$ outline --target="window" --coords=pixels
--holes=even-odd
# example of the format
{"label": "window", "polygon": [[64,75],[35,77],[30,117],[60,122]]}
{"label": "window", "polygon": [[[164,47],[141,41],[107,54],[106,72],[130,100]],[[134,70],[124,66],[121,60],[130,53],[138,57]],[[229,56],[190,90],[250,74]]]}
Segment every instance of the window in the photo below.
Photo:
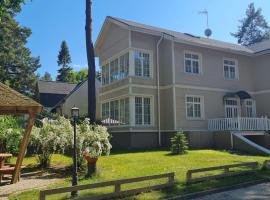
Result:
{"label": "window", "polygon": [[119,79],[118,66],[118,59],[116,59],[110,62],[110,82],[114,82],[114,81]]}
{"label": "window", "polygon": [[186,114],[187,118],[192,119],[202,119],[203,117],[203,98],[198,96],[187,96],[186,99]]}
{"label": "window", "polygon": [[102,66],[102,85],[110,84],[109,83],[109,64],[104,65],[106,66]]}
{"label": "window", "polygon": [[102,104],[102,123],[113,126],[120,125],[125,125],[129,124],[129,98],[123,98],[125,99],[121,99],[108,102]]}
{"label": "window", "polygon": [[223,63],[224,71],[224,75],[225,79],[229,79],[231,80],[238,79],[237,69],[236,65],[236,61],[234,60],[224,59]]}
{"label": "window", "polygon": [[135,71],[135,73],[136,76],[146,77],[150,77],[150,54],[148,53],[141,52],[139,51],[135,51],[134,54]]}
{"label": "window", "polygon": [[109,124],[110,112],[110,104],[108,101],[107,103],[103,103],[102,106],[102,119],[104,120],[104,124]]}
{"label": "window", "polygon": [[136,125],[150,125],[151,123],[151,100],[150,98],[136,97],[135,98],[135,121]]}
{"label": "window", "polygon": [[130,124],[129,123],[129,99],[127,98],[123,99],[121,99],[120,102],[120,125]]}
{"label": "window", "polygon": [[119,79],[122,79],[128,76],[129,70],[129,53],[127,53],[125,54],[121,56],[120,56],[119,60],[120,58],[120,72]]}
{"label": "window", "polygon": [[200,58],[199,54],[189,53],[185,53],[185,71],[186,73],[195,74],[199,74],[201,73],[200,66]]}
{"label": "window", "polygon": [[246,101],[245,99],[246,112],[246,116],[249,117],[254,117],[256,116],[255,105],[255,101],[251,99],[247,99]]}
{"label": "window", "polygon": [[238,100],[236,99],[230,98],[232,99],[227,98],[229,99],[225,99],[225,117],[228,118],[237,118],[239,115],[239,111]]}

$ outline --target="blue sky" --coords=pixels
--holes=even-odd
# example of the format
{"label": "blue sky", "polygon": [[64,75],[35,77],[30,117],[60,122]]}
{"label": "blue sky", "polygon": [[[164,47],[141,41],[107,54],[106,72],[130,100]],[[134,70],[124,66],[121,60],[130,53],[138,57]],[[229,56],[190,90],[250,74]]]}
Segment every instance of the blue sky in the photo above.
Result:
{"label": "blue sky", "polygon": [[[202,36],[206,25],[206,18],[198,14],[198,11],[207,9],[209,13],[209,26],[213,32],[211,38],[235,43],[236,39],[231,36],[229,32],[236,32],[238,24],[238,20],[244,17],[247,6],[250,2],[254,2],[256,8],[261,7],[266,20],[270,23],[270,0],[257,0],[253,1],[247,0],[154,0],[93,0],[93,39],[95,41],[106,16],[113,16],[174,30]],[[27,46],[31,49],[33,56],[40,56],[42,66],[38,71],[42,76],[46,70],[51,73],[54,78],[57,73],[57,57],[60,46],[62,40],[66,40],[69,47],[72,59],[72,66],[76,71],[87,66],[85,43],[85,33],[84,29],[85,23],[85,0],[27,0],[27,4],[23,6],[23,11],[16,17],[21,25],[31,28],[32,34],[28,41]]]}

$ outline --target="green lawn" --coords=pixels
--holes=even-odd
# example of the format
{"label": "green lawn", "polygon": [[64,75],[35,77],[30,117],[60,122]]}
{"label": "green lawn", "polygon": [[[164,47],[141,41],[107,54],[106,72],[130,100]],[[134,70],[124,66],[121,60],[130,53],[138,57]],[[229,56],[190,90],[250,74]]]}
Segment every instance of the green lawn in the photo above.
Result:
{"label": "green lawn", "polygon": [[[231,154],[222,151],[206,150],[194,150],[185,155],[172,155],[167,151],[152,151],[140,152],[118,153],[113,154],[107,157],[101,157],[98,161],[98,174],[94,177],[90,179],[85,179],[82,172],[80,179],[80,184],[92,183],[125,178],[129,178],[150,175],[172,172],[175,172],[176,176],[176,183],[174,187],[159,191],[154,191],[150,193],[141,194],[135,197],[130,197],[125,199],[156,199],[192,192],[239,183],[242,182],[258,179],[262,176],[270,176],[270,173],[265,171],[255,175],[250,175],[240,176],[188,185],[184,184],[186,171],[189,169],[214,166],[237,163],[242,162],[257,161],[261,164],[269,157],[255,156],[246,156]],[[39,190],[30,190],[17,195],[10,196],[10,199],[28,200],[29,199],[38,199]],[[71,158],[60,155],[54,155],[52,159],[52,167],[62,166],[69,166],[72,162]],[[112,188],[105,188],[101,190],[96,190],[91,193],[88,191],[84,191],[80,192],[81,196],[88,195],[94,193],[102,193],[112,191]],[[49,188],[52,188],[70,185],[71,180],[70,176],[66,176],[65,180]],[[69,194],[61,194],[63,195],[50,196],[46,199],[65,199],[69,197]],[[27,157],[24,161],[25,165],[33,164],[37,161],[32,157]],[[129,188],[138,186],[148,185],[149,183],[143,183],[131,184],[123,188]]]}

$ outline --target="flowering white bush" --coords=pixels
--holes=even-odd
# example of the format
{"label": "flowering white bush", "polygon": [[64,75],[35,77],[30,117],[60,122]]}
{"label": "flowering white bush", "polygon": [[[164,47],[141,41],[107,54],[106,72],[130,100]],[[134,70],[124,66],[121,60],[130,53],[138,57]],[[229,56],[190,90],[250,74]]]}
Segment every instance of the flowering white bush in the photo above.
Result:
{"label": "flowering white bush", "polygon": [[[92,125],[89,123],[89,119],[86,118],[86,119],[81,122],[77,127],[77,146],[78,162],[78,166],[82,166],[81,165],[84,159],[83,156],[89,155],[92,158],[96,158],[102,155],[109,155],[112,147],[109,141],[110,137],[106,127],[99,125]],[[74,145],[73,144],[73,137],[69,137],[70,144]]]}
{"label": "flowering white bush", "polygon": [[70,121],[63,117],[60,117],[56,120],[45,118],[42,120],[42,126],[40,127],[36,127],[34,126],[32,131],[30,143],[32,146],[34,150],[37,155],[40,166],[44,167],[48,167],[50,165],[51,155],[54,153],[62,151],[62,153],[63,153],[65,149],[68,142],[68,135],[71,135],[73,132],[72,126],[70,122]]}
{"label": "flowering white bush", "polygon": [[[42,167],[47,167],[50,165],[51,155],[54,153],[59,152],[64,153],[65,149],[69,151],[73,149],[73,127],[69,120],[64,117],[59,117],[58,119],[54,120],[46,118],[40,121],[42,122],[42,127],[33,127],[30,143],[34,150],[37,155],[39,162]],[[77,135],[77,159],[79,168],[84,160],[83,156],[87,154],[88,155],[93,158],[98,157],[102,155],[110,155],[111,145],[109,141],[110,136],[107,131],[106,127],[98,125],[91,125],[88,119],[84,119],[81,123],[77,125],[76,129]]]}

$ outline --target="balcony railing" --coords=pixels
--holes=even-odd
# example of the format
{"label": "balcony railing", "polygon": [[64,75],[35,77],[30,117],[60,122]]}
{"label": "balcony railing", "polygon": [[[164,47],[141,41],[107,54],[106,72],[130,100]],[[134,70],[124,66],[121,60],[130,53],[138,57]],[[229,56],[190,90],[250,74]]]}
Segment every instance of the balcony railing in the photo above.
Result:
{"label": "balcony railing", "polygon": [[270,130],[270,121],[269,119],[265,117],[261,118],[251,118],[243,117],[240,117],[236,118],[223,118],[209,119],[208,122],[208,130],[213,131],[266,131]]}

